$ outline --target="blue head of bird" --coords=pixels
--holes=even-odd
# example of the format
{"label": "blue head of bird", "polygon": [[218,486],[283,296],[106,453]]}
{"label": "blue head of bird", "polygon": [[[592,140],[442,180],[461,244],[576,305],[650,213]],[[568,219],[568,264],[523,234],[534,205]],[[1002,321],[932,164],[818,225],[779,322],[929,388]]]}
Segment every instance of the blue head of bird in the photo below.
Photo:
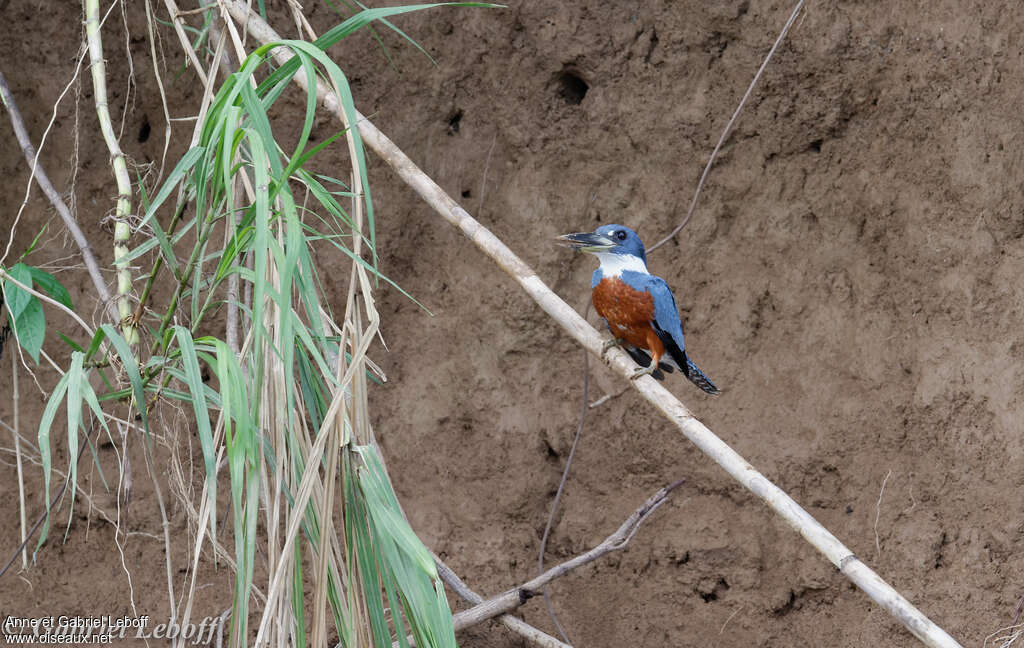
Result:
{"label": "blue head of bird", "polygon": [[566,234],[558,238],[559,241],[577,250],[595,255],[601,264],[601,269],[607,274],[620,274],[622,270],[631,270],[647,273],[645,248],[639,236],[630,228],[616,223],[598,227],[594,232]]}

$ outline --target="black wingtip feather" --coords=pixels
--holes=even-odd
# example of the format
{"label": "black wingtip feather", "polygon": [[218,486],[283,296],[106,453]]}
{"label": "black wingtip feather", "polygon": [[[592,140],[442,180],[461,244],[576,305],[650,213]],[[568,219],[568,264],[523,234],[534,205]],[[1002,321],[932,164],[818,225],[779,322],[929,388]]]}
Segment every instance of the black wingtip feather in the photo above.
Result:
{"label": "black wingtip feather", "polygon": [[655,331],[665,346],[666,350],[681,368],[685,376],[699,388],[709,394],[716,395],[720,393],[719,389],[688,357],[684,350],[680,348],[671,335],[652,322]]}
{"label": "black wingtip feather", "polygon": [[686,377],[698,387],[702,390],[711,395],[717,395],[721,393],[719,388],[687,357],[685,365],[686,371]]}

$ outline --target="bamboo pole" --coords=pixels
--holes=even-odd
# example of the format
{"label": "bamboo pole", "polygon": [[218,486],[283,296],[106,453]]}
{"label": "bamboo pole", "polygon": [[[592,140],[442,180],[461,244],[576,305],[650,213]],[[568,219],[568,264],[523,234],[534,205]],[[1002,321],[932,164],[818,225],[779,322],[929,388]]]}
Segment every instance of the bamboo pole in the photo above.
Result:
{"label": "bamboo pole", "polygon": [[[680,429],[685,436],[741,484],[760,498],[828,559],[845,576],[894,617],[926,645],[936,648],[962,648],[960,644],[928,618],[880,577],[793,499],[771,482],[698,420],[675,396],[649,375],[632,381],[633,387]],[[376,153],[445,220],[459,229],[527,292],[565,331],[622,377],[630,380],[636,365],[625,352],[614,347],[603,353],[603,337],[586,320],[547,287],[542,280],[499,239],[476,220],[424,173],[392,142],[362,115],[358,115],[358,127],[365,144]],[[271,27],[239,0],[220,0],[232,16],[263,44],[282,39]],[[341,112],[335,97],[318,87],[318,96],[325,107],[337,115]],[[277,47],[272,53],[281,65],[291,56]],[[294,78],[301,87],[308,88],[308,81],[301,70]]]}
{"label": "bamboo pole", "polygon": [[133,312],[131,294],[132,287],[131,272],[125,259],[129,251],[127,246],[131,232],[129,224],[131,213],[131,181],[124,155],[119,146],[110,117],[106,86],[105,65],[100,31],[99,0],[84,0],[85,26],[89,52],[96,110],[100,128],[108,149],[118,191],[114,220],[114,262],[117,278],[117,308],[121,322],[122,332],[126,340],[134,349],[138,342],[138,333],[131,317]]}

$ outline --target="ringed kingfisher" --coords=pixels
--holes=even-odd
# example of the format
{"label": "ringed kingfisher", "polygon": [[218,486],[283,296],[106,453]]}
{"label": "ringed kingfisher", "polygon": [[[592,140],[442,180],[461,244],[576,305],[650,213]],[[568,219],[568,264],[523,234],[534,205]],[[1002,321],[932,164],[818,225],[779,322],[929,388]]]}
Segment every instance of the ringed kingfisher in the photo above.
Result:
{"label": "ringed kingfisher", "polygon": [[605,344],[605,349],[620,345],[642,367],[634,373],[633,378],[649,374],[659,380],[665,379],[663,371],[671,372],[677,369],[699,388],[713,396],[721,391],[689,358],[685,350],[682,327],[673,295],[665,280],[648,272],[644,245],[638,235],[628,227],[610,223],[590,233],[563,234],[558,240],[577,250],[595,255],[600,263],[592,278],[592,300],[595,310],[605,321],[614,338]]}

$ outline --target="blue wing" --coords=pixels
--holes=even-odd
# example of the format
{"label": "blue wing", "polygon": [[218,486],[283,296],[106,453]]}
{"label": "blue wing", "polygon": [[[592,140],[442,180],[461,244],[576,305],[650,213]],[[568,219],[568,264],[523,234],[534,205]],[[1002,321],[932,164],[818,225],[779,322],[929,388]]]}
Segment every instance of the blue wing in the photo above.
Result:
{"label": "blue wing", "polygon": [[[679,357],[685,349],[684,338],[682,327],[672,292],[664,279],[657,276],[627,270],[622,273],[622,280],[635,290],[646,291],[652,296],[654,303],[654,319],[652,323],[674,358],[679,362],[681,367],[685,366],[683,357]],[[672,346],[678,347],[678,354],[673,351]]]}
{"label": "blue wing", "polygon": [[714,395],[720,393],[719,389],[689,358],[685,352],[683,332],[673,294],[665,281],[660,277],[632,271],[624,271],[621,278],[634,289],[648,291],[654,300],[654,318],[652,326],[666,348],[667,354],[687,378],[705,392]]}

